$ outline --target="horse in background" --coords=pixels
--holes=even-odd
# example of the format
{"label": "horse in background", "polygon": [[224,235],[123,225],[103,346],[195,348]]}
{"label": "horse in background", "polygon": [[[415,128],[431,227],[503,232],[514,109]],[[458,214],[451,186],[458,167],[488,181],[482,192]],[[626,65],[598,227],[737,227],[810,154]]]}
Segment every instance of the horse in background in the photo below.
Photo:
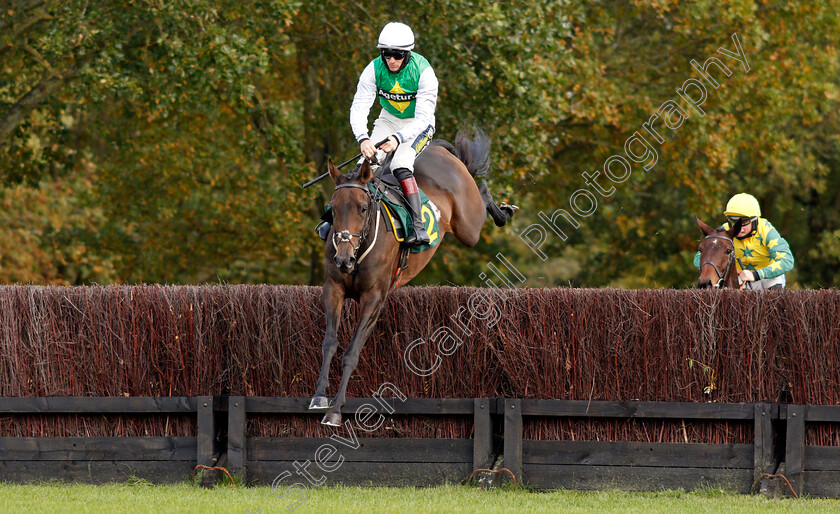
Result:
{"label": "horse in background", "polygon": [[714,229],[696,217],[697,223],[705,239],[699,244],[700,258],[700,273],[697,284],[697,288],[719,287],[740,288],[738,273],[735,264],[737,260],[735,254],[734,237],[740,232],[742,224],[740,220],[728,230]]}

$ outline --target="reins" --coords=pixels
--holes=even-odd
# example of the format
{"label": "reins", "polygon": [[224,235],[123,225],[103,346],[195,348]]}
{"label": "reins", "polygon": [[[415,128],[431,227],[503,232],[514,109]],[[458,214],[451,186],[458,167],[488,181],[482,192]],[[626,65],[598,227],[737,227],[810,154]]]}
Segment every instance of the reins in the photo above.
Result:
{"label": "reins", "polygon": [[728,242],[732,245],[732,252],[730,253],[727,265],[722,274],[716,264],[708,260],[701,263],[700,268],[707,264],[711,265],[716,272],[719,278],[718,282],[712,287],[719,288],[730,271],[736,259],[735,256],[735,248],[734,241],[727,237],[719,235],[707,235],[704,239],[722,239]]}

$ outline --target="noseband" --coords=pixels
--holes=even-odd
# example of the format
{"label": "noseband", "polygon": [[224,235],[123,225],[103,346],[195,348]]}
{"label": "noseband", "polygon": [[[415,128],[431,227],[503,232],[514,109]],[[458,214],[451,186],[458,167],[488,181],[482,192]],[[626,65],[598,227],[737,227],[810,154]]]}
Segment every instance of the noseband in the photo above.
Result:
{"label": "noseband", "polygon": [[700,268],[707,264],[711,265],[716,272],[719,278],[718,282],[712,286],[719,289],[735,261],[735,248],[734,241],[728,237],[717,235],[707,235],[704,239],[722,239],[728,242],[732,245],[732,250],[729,256],[729,259],[726,267],[722,273],[714,263],[708,260],[701,263]]}
{"label": "noseband", "polygon": [[[359,184],[350,183],[336,186],[336,190],[344,188],[356,188],[361,189],[366,193],[368,200],[368,208],[362,231],[358,234],[345,230],[334,232],[332,240],[333,246],[337,252],[339,244],[348,243],[353,247],[353,256],[355,259],[359,249],[366,239],[371,225],[370,221],[374,209],[376,212],[376,224],[373,241],[368,248],[358,260],[359,265],[362,261],[372,249],[376,242],[376,238],[378,234],[380,215],[377,205],[379,198],[366,187]],[[353,243],[353,237],[357,238],[357,243]]]}

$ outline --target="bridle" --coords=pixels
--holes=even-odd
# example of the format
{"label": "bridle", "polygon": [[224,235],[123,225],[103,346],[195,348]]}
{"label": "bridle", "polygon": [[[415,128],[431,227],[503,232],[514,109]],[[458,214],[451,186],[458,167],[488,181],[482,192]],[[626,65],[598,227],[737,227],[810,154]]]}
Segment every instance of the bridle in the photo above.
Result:
{"label": "bridle", "polygon": [[722,274],[716,264],[708,260],[701,263],[700,266],[701,270],[704,265],[708,264],[712,266],[716,272],[719,278],[718,282],[712,286],[719,289],[725,278],[728,274],[736,259],[735,256],[735,248],[734,241],[728,237],[717,235],[707,235],[704,239],[722,239],[730,243],[732,247],[727,264]]}
{"label": "bridle", "polygon": [[[339,244],[348,243],[353,247],[353,258],[355,259],[361,246],[367,238],[371,225],[371,218],[375,209],[376,213],[376,220],[374,232],[374,239],[363,254],[356,262],[359,265],[375,245],[379,230],[380,214],[378,207],[378,203],[381,197],[378,188],[376,188],[376,193],[371,192],[366,186],[353,183],[336,185],[336,190],[344,188],[356,188],[361,189],[365,192],[368,199],[366,216],[361,233],[352,233],[348,230],[336,231],[333,234],[332,243],[337,252]],[[354,245],[353,238],[357,238],[357,242]]]}

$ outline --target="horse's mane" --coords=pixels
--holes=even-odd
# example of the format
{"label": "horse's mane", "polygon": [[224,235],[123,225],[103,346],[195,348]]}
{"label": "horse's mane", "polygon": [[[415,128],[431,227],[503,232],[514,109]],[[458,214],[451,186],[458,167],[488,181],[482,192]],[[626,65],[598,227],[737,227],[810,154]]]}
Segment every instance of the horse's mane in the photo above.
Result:
{"label": "horse's mane", "polygon": [[347,172],[345,175],[347,182],[350,182],[357,181],[359,176],[360,170],[360,165],[357,164],[352,170]]}

